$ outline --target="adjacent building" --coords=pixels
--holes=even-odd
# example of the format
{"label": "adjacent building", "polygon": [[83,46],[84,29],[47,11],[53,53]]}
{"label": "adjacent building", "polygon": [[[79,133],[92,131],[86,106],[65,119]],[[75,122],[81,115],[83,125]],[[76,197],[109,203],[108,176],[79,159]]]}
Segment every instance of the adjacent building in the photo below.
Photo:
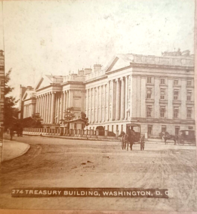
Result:
{"label": "adjacent building", "polygon": [[100,64],[95,64],[93,70],[89,68],[81,70],[76,74],[71,74],[63,76],[57,76],[47,75],[40,79],[35,89],[29,86],[21,95],[21,100],[22,118],[29,117],[36,113],[40,114],[44,126],[58,126],[64,117],[64,113],[67,108],[72,107],[77,119],[80,118],[80,112],[85,112],[89,120],[89,124],[88,129],[95,129],[102,126],[106,130],[117,132],[125,131],[127,123],[133,122],[141,125],[141,129],[143,133],[147,133],[151,137],[157,137],[161,131],[167,131],[172,134],[176,134],[181,129],[194,129],[195,124],[194,115],[194,57],[187,51],[181,53],[179,49],[177,52],[165,52],[160,56],[129,54],[122,54],[115,56],[104,69]]}

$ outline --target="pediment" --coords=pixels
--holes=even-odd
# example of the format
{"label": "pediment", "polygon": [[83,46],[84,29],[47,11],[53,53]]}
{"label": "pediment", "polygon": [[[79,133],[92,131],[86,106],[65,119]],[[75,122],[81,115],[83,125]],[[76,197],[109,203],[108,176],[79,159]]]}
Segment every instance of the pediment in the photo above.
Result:
{"label": "pediment", "polygon": [[38,84],[37,84],[35,89],[38,90],[48,86],[51,84],[51,80],[47,75],[43,77],[39,80]]}
{"label": "pediment", "polygon": [[22,98],[24,100],[32,98],[32,94],[34,94],[34,90],[29,90],[27,89],[24,94]]}
{"label": "pediment", "polygon": [[106,68],[106,72],[110,72],[111,71],[120,69],[125,67],[130,66],[130,64],[133,60],[133,54],[119,54],[115,56],[114,56]]}

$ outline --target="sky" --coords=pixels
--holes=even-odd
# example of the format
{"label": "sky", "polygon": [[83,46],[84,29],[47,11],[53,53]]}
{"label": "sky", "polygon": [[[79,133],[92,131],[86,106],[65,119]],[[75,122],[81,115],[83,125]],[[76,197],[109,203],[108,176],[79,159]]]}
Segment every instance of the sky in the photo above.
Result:
{"label": "sky", "polygon": [[0,49],[5,50],[5,72],[12,68],[10,84],[15,88],[12,93],[15,97],[19,96],[19,87],[21,83],[24,86],[35,86],[43,74],[66,75],[70,72],[76,73],[79,69],[93,67],[94,63],[99,63],[104,66],[109,63],[113,56],[120,53],[131,53],[153,55],[161,55],[161,52],[168,51],[174,51],[178,49],[194,51],[194,0],[88,0],[65,0],[25,1],[1,1],[0,10]]}

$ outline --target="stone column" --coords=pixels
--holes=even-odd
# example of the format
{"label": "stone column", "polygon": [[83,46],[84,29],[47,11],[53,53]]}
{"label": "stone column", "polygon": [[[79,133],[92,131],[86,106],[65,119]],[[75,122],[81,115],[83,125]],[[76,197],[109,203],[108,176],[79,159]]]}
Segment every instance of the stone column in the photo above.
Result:
{"label": "stone column", "polygon": [[49,113],[48,105],[48,101],[49,103],[48,98],[48,92],[46,95],[46,123],[48,123],[48,111]]}
{"label": "stone column", "polygon": [[40,96],[38,96],[38,111],[39,115],[41,115],[40,104]]}
{"label": "stone column", "polygon": [[46,109],[47,111],[46,106],[46,93],[44,96],[43,108],[44,106],[43,110],[44,108],[43,114],[44,112],[44,123],[46,123]]}
{"label": "stone column", "polygon": [[98,87],[96,87],[95,90],[95,122],[98,122]]}
{"label": "stone column", "polygon": [[70,101],[70,107],[73,107],[73,91],[71,89],[69,93],[70,95],[69,97]]}
{"label": "stone column", "polygon": [[45,114],[44,101],[44,95],[42,95],[42,110],[43,120],[43,124],[45,121],[44,114]]}
{"label": "stone column", "polygon": [[111,87],[110,85],[111,89],[111,94],[109,95],[110,103],[111,118],[109,119],[114,120],[115,118],[115,106],[116,108],[115,104],[116,106],[115,102],[114,98],[115,99],[114,93],[115,94],[114,84],[114,80],[111,80],[110,83]]}
{"label": "stone column", "polygon": [[106,84],[104,84],[103,87],[103,123],[105,121],[106,115]]}
{"label": "stone column", "polygon": [[109,99],[110,89],[109,85],[110,87],[110,81],[108,81],[107,84],[107,88],[106,101],[106,112],[107,110],[106,115],[106,121],[109,121],[109,114],[110,104]]}
{"label": "stone column", "polygon": [[51,93],[49,93],[48,96],[48,122],[46,123],[50,124],[51,122]]}
{"label": "stone column", "polygon": [[129,76],[130,78],[129,77],[130,83],[130,97],[127,98],[130,99],[130,116],[132,119],[133,115],[133,109],[132,111],[133,107],[134,94],[133,89],[133,79],[131,75]]}
{"label": "stone column", "polygon": [[64,90],[63,95],[63,99],[62,112],[62,119],[64,119],[64,116],[66,108],[66,93]]}
{"label": "stone column", "polygon": [[51,95],[52,94],[48,93],[48,125],[50,123],[50,119],[51,107]]}
{"label": "stone column", "polygon": [[67,110],[70,106],[69,105],[69,91],[67,89]]}
{"label": "stone column", "polygon": [[100,110],[100,114],[99,112],[100,117],[99,118],[99,122],[103,121],[102,120],[102,86],[100,86],[99,89],[100,89],[99,92],[100,96],[99,94],[100,98],[99,102]]}
{"label": "stone column", "polygon": [[48,102],[47,98],[47,94],[45,94],[45,123],[47,123],[47,119],[48,109],[47,102]]}
{"label": "stone column", "polygon": [[116,79],[116,120],[119,120],[120,116],[120,84],[119,79]]}
{"label": "stone column", "polygon": [[48,92],[46,95],[46,125],[48,122],[48,115],[49,111],[48,104],[49,100],[48,102]]}
{"label": "stone column", "polygon": [[121,80],[121,119],[124,120],[125,114],[125,90],[124,92],[125,86],[124,81],[124,77],[122,77]]}
{"label": "stone column", "polygon": [[60,110],[60,98],[58,93],[57,95],[57,122],[59,122]]}
{"label": "stone column", "polygon": [[67,91],[65,91],[65,112],[67,110],[68,106],[68,98]]}
{"label": "stone column", "polygon": [[92,122],[92,89],[90,89],[90,122]]}
{"label": "stone column", "polygon": [[44,119],[45,111],[45,102],[44,104],[45,100],[44,94],[42,97],[42,110],[43,120],[43,124],[45,121],[45,117]]}
{"label": "stone column", "polygon": [[88,112],[88,90],[87,88],[85,94],[86,92],[86,98],[85,111],[87,117],[89,117]]}
{"label": "stone column", "polygon": [[125,120],[127,120],[127,116],[128,102],[128,78],[126,75],[125,80]]}
{"label": "stone column", "polygon": [[36,108],[35,113],[39,112],[38,111],[38,97],[36,97]]}
{"label": "stone column", "polygon": [[67,90],[66,95],[67,105],[66,103],[66,108],[67,110],[70,106],[69,107],[70,103],[69,98],[70,100],[69,94],[69,90]]}
{"label": "stone column", "polygon": [[92,99],[92,122],[95,122],[95,88],[93,88],[92,91],[92,96],[93,94]]}
{"label": "stone column", "polygon": [[41,96],[39,96],[39,114],[41,118]]}
{"label": "stone column", "polygon": [[52,96],[51,105],[51,124],[55,123],[54,122],[55,112],[55,92],[52,92]]}
{"label": "stone column", "polygon": [[40,94],[40,116],[43,120],[42,115],[42,96]]}

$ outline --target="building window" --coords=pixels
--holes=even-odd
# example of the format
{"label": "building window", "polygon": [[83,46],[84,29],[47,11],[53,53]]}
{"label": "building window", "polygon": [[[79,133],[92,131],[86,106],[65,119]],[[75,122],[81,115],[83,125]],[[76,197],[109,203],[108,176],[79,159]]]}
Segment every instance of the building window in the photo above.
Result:
{"label": "building window", "polygon": [[160,84],[165,84],[165,79],[162,78],[160,81]]}
{"label": "building window", "polygon": [[174,118],[178,118],[179,114],[179,111],[178,107],[175,107],[173,113]]}
{"label": "building window", "polygon": [[180,130],[180,128],[181,127],[177,126],[175,128],[175,135],[178,135]]}
{"label": "building window", "polygon": [[187,80],[187,86],[192,86],[192,81],[191,80]]}
{"label": "building window", "polygon": [[187,109],[187,118],[191,118],[192,116],[192,109],[193,108],[189,107]]}
{"label": "building window", "polygon": [[190,130],[193,130],[193,126],[188,126],[189,131]]}
{"label": "building window", "polygon": [[147,83],[152,83],[152,77],[147,77]]}
{"label": "building window", "polygon": [[191,101],[192,93],[191,91],[187,91],[187,101]]}
{"label": "building window", "polygon": [[179,91],[178,90],[174,90],[174,100],[178,100],[179,95]]}
{"label": "building window", "polygon": [[152,115],[152,106],[147,106],[147,117],[151,117]]}
{"label": "building window", "polygon": [[163,117],[161,118],[165,117],[165,114],[166,110],[165,106],[161,106],[160,109],[160,117]]}
{"label": "building window", "polygon": [[165,99],[165,89],[160,89],[160,99]]}
{"label": "building window", "polygon": [[148,135],[149,137],[152,133],[152,125],[148,125],[148,129],[147,133],[148,131]]}
{"label": "building window", "polygon": [[178,80],[174,80],[174,86],[177,86],[178,84]]}
{"label": "building window", "polygon": [[147,99],[150,99],[152,94],[152,89],[151,88],[147,88]]}
{"label": "building window", "polygon": [[161,132],[163,133],[164,132],[165,134],[166,130],[166,125],[162,125],[161,128]]}

